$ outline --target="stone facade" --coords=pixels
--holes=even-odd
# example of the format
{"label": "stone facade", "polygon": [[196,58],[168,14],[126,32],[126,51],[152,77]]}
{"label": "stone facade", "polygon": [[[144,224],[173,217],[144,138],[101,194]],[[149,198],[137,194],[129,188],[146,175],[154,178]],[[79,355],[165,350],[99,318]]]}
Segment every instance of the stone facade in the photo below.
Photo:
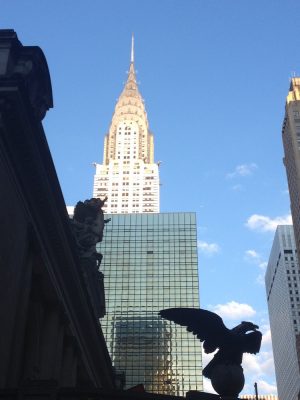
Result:
{"label": "stone facade", "polygon": [[109,389],[115,388],[115,377],[98,318],[104,314],[103,296],[95,294],[102,291],[93,273],[84,269],[71,229],[65,205],[41,121],[52,104],[51,82],[45,57],[40,48],[23,46],[19,41],[15,32],[11,30],[1,30],[0,35],[0,204],[1,209],[0,274],[0,320],[1,330],[0,353],[0,394],[1,398],[31,399],[58,398],[55,393],[63,388],[78,390],[82,387]]}

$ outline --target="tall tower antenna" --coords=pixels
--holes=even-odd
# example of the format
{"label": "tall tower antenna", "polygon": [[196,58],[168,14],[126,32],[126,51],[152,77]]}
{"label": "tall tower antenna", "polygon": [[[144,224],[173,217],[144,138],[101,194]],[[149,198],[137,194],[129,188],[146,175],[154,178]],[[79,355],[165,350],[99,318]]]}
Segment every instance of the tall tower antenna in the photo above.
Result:
{"label": "tall tower antenna", "polygon": [[131,49],[131,62],[133,65],[134,61],[134,34],[132,33]]}

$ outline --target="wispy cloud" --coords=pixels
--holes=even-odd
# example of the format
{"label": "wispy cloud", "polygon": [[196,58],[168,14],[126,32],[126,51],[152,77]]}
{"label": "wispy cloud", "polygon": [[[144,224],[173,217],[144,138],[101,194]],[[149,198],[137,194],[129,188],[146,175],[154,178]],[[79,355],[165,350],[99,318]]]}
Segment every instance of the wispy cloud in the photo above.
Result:
{"label": "wispy cloud", "polygon": [[[262,394],[277,394],[277,390],[275,382],[270,381],[270,377],[274,378],[274,363],[272,350],[271,335],[270,329],[269,325],[264,325],[263,327],[260,323],[261,329],[263,333],[261,349],[259,353],[255,355],[247,353],[244,354],[243,359],[243,365],[245,376],[246,382],[257,382],[259,391]],[[246,384],[243,392],[246,393],[249,389],[248,385]]]}
{"label": "wispy cloud", "polygon": [[266,346],[267,345],[271,346],[272,342],[271,337],[271,331],[269,327],[263,335],[262,340],[262,345]]}
{"label": "wispy cloud", "polygon": [[271,384],[266,381],[262,379],[258,379],[257,382],[258,387],[260,391],[260,393],[264,394],[268,394],[272,393],[276,395],[277,395],[277,387],[275,384]]}
{"label": "wispy cloud", "polygon": [[250,164],[243,164],[236,166],[233,172],[231,172],[227,173],[226,177],[230,179],[237,177],[244,177],[252,175],[258,168],[257,164],[253,163],[248,163]]}
{"label": "wispy cloud", "polygon": [[253,250],[247,250],[245,253],[245,257],[246,261],[254,263],[254,264],[259,266],[262,270],[265,270],[267,266],[267,263],[263,258],[257,251]]}
{"label": "wispy cloud", "polygon": [[210,243],[203,241],[199,240],[197,243],[197,244],[199,251],[207,255],[211,255],[219,252],[220,251],[220,247],[218,244],[214,243]]}
{"label": "wispy cloud", "polygon": [[247,353],[245,353],[243,361],[243,366],[248,373],[251,372],[256,374],[257,375],[261,376],[272,373],[274,368],[273,363],[273,357],[271,351],[269,352],[262,352],[258,355],[251,354]]}
{"label": "wispy cloud", "polygon": [[265,271],[268,263],[264,259],[258,252],[252,249],[250,250],[245,251],[245,257],[244,257],[247,262],[257,265],[261,270],[259,274],[256,279],[256,283],[260,285],[264,285],[265,281],[264,280]]}
{"label": "wispy cloud", "polygon": [[208,229],[207,226],[198,226],[197,229],[198,233],[201,234],[205,233]]}
{"label": "wispy cloud", "polygon": [[241,319],[254,316],[256,312],[250,305],[243,303],[239,303],[235,301],[231,301],[225,304],[217,304],[217,305],[213,307],[213,311],[215,312],[223,318],[234,320],[237,319]]}
{"label": "wispy cloud", "polygon": [[256,279],[256,283],[259,285],[264,286],[265,284],[265,273],[259,273],[259,274]]}
{"label": "wispy cloud", "polygon": [[237,185],[234,185],[230,188],[234,191],[239,192],[244,190],[244,189],[243,185],[239,184],[235,184]]}
{"label": "wispy cloud", "polygon": [[257,231],[262,232],[273,232],[277,229],[277,225],[288,225],[292,224],[292,219],[290,214],[273,218],[267,216],[256,214],[252,214],[247,220],[245,224],[247,228]]}

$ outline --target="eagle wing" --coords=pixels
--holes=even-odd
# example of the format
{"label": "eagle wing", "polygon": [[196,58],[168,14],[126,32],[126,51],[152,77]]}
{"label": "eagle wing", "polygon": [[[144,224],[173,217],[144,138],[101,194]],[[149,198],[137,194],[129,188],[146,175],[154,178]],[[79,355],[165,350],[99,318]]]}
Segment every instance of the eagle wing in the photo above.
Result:
{"label": "eagle wing", "polygon": [[187,331],[192,332],[199,340],[204,342],[204,349],[206,353],[211,353],[226,343],[231,333],[229,329],[225,326],[221,317],[214,313],[204,309],[184,308],[172,308],[168,309],[162,310],[159,313],[162,318],[175,322],[177,324],[187,327]]}
{"label": "eagle wing", "polygon": [[254,354],[258,353],[260,349],[262,338],[262,333],[259,331],[256,330],[254,331],[246,334],[241,337],[242,344],[241,342],[242,351],[245,352],[249,353]]}

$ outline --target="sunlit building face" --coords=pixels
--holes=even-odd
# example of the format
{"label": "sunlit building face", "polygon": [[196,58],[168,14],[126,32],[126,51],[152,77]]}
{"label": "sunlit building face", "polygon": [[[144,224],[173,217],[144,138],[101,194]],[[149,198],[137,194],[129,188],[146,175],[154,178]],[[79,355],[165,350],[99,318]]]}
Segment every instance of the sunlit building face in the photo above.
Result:
{"label": "sunlit building face", "polygon": [[94,178],[94,184],[93,197],[107,198],[104,208],[104,212],[113,214],[136,213],[159,213],[159,197],[160,193],[159,174],[159,162],[154,163],[154,139],[149,127],[144,101],[139,91],[134,65],[133,47],[132,45],[131,60],[127,80],[123,90],[116,104],[109,130],[105,137],[104,141],[103,164],[95,163],[96,171]]}

